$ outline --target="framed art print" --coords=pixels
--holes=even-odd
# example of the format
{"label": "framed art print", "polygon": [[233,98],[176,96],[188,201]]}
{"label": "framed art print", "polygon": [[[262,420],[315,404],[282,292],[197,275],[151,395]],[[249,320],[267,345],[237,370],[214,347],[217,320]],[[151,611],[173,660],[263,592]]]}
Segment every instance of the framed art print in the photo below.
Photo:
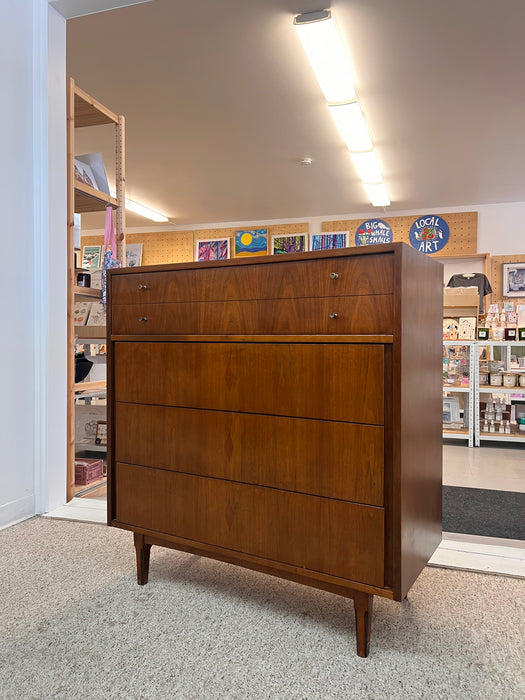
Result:
{"label": "framed art print", "polygon": [[267,255],[268,242],[267,233],[267,229],[255,229],[251,230],[241,230],[235,231],[234,237],[235,257],[250,257]]}
{"label": "framed art print", "polygon": [[201,261],[222,260],[229,259],[230,255],[230,239],[227,237],[223,238],[197,240],[195,246],[195,261]]}
{"label": "framed art print", "polygon": [[312,234],[311,239],[311,251],[321,250],[338,249],[348,247],[349,231],[340,231],[338,232]]}
{"label": "framed art print", "polygon": [[477,317],[460,317],[458,327],[458,339],[469,340],[475,340],[476,334]]}
{"label": "framed art print", "polygon": [[142,252],[143,244],[126,244],[126,267],[137,267],[141,265],[142,259]]}
{"label": "framed art print", "polygon": [[89,246],[84,246],[82,252],[82,268],[86,269],[95,268],[100,268],[102,264],[102,245],[91,245]]}
{"label": "framed art print", "polygon": [[305,232],[300,234],[280,234],[272,236],[270,254],[282,254],[306,252],[308,249],[308,236]]}
{"label": "framed art print", "polygon": [[503,296],[508,297],[525,297],[525,262],[518,263],[505,263],[502,265],[503,271]]}

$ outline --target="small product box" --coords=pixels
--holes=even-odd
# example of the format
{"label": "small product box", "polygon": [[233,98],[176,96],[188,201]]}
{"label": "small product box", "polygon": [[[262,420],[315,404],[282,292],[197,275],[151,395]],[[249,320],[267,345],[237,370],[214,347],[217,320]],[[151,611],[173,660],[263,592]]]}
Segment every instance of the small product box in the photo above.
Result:
{"label": "small product box", "polygon": [[75,485],[87,485],[102,478],[103,476],[103,459],[89,459],[77,458],[75,461]]}
{"label": "small product box", "polygon": [[479,292],[477,287],[466,287],[452,288],[446,287],[444,290],[443,307],[444,305],[444,317],[450,317],[454,318],[463,317],[469,317],[473,316],[477,318],[479,311]]}

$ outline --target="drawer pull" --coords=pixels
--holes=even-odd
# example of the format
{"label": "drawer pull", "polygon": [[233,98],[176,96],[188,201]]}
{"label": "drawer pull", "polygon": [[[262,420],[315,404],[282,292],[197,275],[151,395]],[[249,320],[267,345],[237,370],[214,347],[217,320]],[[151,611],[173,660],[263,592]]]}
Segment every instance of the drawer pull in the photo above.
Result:
{"label": "drawer pull", "polygon": [[338,314],[336,313],[330,313],[329,316],[330,319],[336,319],[338,318]]}
{"label": "drawer pull", "polygon": [[339,275],[337,274],[339,273],[334,272],[330,273],[330,278],[333,279],[338,279]]}
{"label": "drawer pull", "polygon": [[139,317],[138,320],[140,322],[147,322],[148,318],[146,317]]}
{"label": "drawer pull", "polygon": [[141,290],[146,290],[148,288],[147,285],[139,283],[138,285],[138,289]]}

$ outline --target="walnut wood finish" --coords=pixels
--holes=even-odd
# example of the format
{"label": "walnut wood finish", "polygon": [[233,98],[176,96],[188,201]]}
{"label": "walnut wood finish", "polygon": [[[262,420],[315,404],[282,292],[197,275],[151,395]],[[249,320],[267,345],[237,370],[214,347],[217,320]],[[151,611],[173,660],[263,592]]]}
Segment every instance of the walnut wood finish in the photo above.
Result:
{"label": "walnut wood finish", "polygon": [[[139,584],[147,581],[150,546],[164,546],[225,561],[354,598],[358,655],[368,655],[373,594],[401,601],[439,543],[441,531],[441,370],[442,284],[441,265],[400,243],[284,256],[110,271],[108,278],[109,455],[108,522],[135,532]],[[326,320],[326,311],[334,307],[338,317]]]}
{"label": "walnut wood finish", "polygon": [[116,518],[120,522],[157,532],[177,535],[187,540],[205,543],[310,570],[371,584],[379,587],[383,585],[383,510],[339,500],[323,498],[285,491],[125,464],[116,463],[116,477],[119,491]]}
{"label": "walnut wood finish", "polygon": [[115,427],[115,459],[119,462],[137,463],[141,465],[259,485],[379,506],[383,506],[383,427],[267,415],[201,410],[126,403],[118,403]]}
{"label": "walnut wood finish", "polygon": [[392,334],[393,303],[391,294],[370,296],[308,298],[279,300],[228,301],[184,303],[120,305],[114,323],[114,334],[178,333],[183,334],[243,334],[284,335],[292,333],[309,335],[320,334]]}
{"label": "walnut wood finish", "polygon": [[354,605],[356,628],[357,654],[364,658],[368,657],[369,653],[371,626],[373,603],[373,595],[368,594],[361,592],[354,593]]}
{"label": "walnut wood finish", "polygon": [[[223,262],[207,263],[187,263],[179,265],[176,277],[163,266],[142,269],[125,275],[114,275],[112,282],[112,304],[117,305],[186,302],[233,301],[272,299],[287,299],[364,295],[391,294],[393,287],[393,256],[341,258],[333,255],[326,259],[304,259],[315,254],[302,254],[300,258],[296,255],[281,257],[277,266],[240,259]],[[204,270],[206,275],[206,284],[202,283]],[[148,272],[150,268],[155,274]]]}
{"label": "walnut wood finish", "polygon": [[116,344],[115,352],[115,401],[277,415],[382,425],[384,409],[383,369],[383,346],[317,344],[295,345],[218,343],[151,343],[132,342]]}

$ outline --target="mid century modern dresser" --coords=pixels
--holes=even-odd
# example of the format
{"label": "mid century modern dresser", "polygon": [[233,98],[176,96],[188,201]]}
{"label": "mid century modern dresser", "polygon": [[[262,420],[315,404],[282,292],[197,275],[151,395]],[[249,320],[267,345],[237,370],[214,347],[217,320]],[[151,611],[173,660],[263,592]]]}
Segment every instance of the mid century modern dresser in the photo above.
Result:
{"label": "mid century modern dresser", "polygon": [[108,397],[109,443],[108,522],[134,532],[139,584],[147,583],[151,545],[160,545],[225,561],[347,596],[354,600],[358,655],[368,655],[373,594],[401,602],[441,540],[442,407],[442,265],[401,243],[320,252],[111,270],[108,277]]}

